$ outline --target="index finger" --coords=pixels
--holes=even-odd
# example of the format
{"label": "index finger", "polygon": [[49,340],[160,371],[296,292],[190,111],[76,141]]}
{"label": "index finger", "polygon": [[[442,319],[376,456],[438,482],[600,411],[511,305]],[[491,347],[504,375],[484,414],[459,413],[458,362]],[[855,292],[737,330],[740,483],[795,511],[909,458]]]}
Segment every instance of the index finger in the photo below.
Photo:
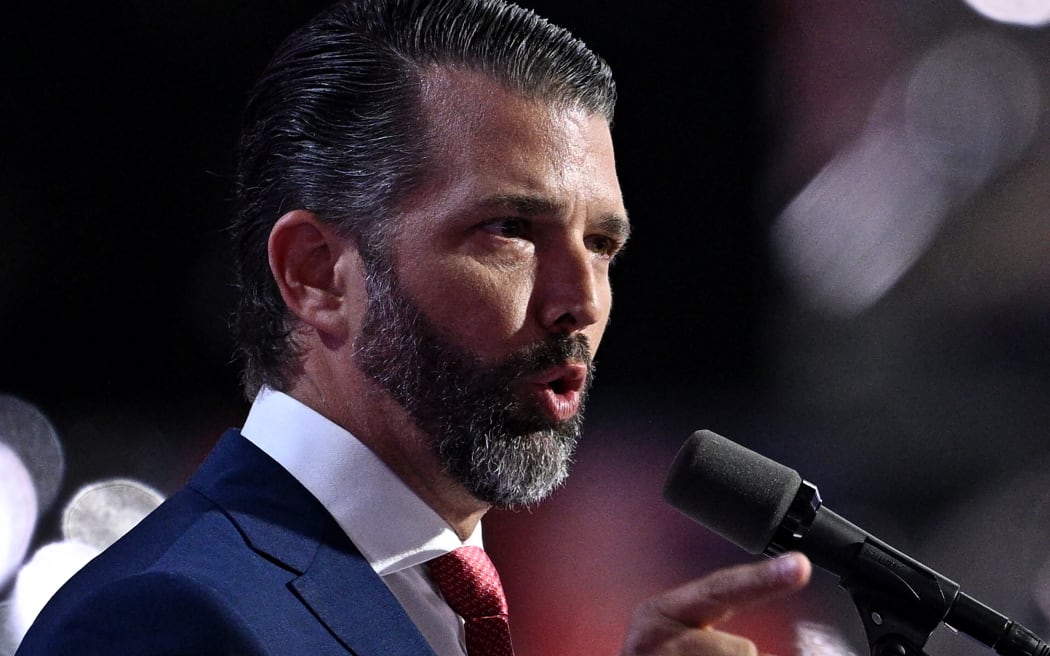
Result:
{"label": "index finger", "polygon": [[789,553],[767,561],[743,565],[719,570],[708,576],[673,589],[653,599],[653,606],[665,617],[689,626],[702,627],[713,625],[729,618],[737,610],[765,602],[798,590],[808,583],[812,568],[808,559],[800,553]]}

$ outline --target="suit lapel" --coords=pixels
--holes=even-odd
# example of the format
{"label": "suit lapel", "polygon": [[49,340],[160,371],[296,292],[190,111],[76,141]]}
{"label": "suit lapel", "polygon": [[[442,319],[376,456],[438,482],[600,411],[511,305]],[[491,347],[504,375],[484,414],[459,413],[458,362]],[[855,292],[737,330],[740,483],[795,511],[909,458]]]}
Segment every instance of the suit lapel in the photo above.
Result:
{"label": "suit lapel", "polygon": [[433,651],[385,585],[355,548],[351,554],[342,550],[342,546],[323,541],[318,546],[315,558],[306,572],[291,584],[293,588],[318,617],[352,652],[361,656],[410,656],[433,655]]}
{"label": "suit lapel", "polygon": [[226,433],[191,482],[192,486],[219,505],[239,527],[251,548],[300,576],[290,583],[294,593],[344,646],[358,656],[433,656],[433,652],[393,595],[323,506],[282,467],[232,429]]}

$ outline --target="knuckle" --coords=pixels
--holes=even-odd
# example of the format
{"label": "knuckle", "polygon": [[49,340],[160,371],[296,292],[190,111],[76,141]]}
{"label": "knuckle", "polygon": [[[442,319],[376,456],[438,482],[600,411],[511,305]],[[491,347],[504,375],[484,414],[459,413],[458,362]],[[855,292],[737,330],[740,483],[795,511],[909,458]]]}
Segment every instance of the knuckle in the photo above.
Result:
{"label": "knuckle", "polygon": [[734,636],[731,645],[727,645],[730,650],[726,656],[759,656],[759,651],[755,643],[748,639]]}
{"label": "knuckle", "polygon": [[700,632],[695,635],[697,639],[694,645],[694,650],[687,652],[691,654],[703,654],[707,656],[759,656],[760,653],[756,644],[747,638],[736,635],[715,631],[713,632]]}

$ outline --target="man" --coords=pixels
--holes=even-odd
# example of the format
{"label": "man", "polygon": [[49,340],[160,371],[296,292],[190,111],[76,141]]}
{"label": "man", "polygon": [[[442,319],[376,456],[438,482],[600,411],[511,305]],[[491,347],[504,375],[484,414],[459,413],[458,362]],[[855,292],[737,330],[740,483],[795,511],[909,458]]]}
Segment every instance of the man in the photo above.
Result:
{"label": "man", "polygon": [[[227,433],[190,484],[80,574],[52,600],[26,638],[18,654],[465,654],[505,639],[488,634],[479,643],[475,620],[444,583],[445,554],[481,553],[480,519],[491,506],[513,507],[537,503],[564,480],[578,434],[594,356],[611,310],[609,267],[630,232],[617,181],[609,128],[616,94],[608,67],[568,33],[517,7],[494,0],[349,0],[328,10],[285,42],[259,82],[247,111],[239,175],[240,212],[235,228],[242,288],[237,335],[246,363],[245,384],[255,401],[242,430]],[[651,600],[638,609],[624,654],[737,654],[755,650],[748,641],[711,628],[735,609],[803,586],[810,572],[806,559],[796,556],[720,572]],[[491,653],[511,653],[502,642]]]}

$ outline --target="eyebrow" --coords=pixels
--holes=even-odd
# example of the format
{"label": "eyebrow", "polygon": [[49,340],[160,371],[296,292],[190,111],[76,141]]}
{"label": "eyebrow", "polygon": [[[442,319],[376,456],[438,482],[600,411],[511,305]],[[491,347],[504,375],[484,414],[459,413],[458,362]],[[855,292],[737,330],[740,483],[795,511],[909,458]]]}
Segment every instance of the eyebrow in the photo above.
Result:
{"label": "eyebrow", "polygon": [[616,236],[620,243],[621,247],[627,243],[631,234],[631,225],[628,219],[625,215],[615,214],[607,214],[602,217],[599,222],[599,226],[608,233]]}
{"label": "eyebrow", "polygon": [[[483,208],[509,210],[524,216],[534,216],[546,214],[555,214],[563,209],[563,205],[544,197],[524,194],[495,194],[483,199],[478,205]],[[609,213],[602,216],[598,222],[598,226],[604,231],[616,236],[622,243],[626,243],[630,236],[631,230],[630,222],[627,216],[617,213]]]}

